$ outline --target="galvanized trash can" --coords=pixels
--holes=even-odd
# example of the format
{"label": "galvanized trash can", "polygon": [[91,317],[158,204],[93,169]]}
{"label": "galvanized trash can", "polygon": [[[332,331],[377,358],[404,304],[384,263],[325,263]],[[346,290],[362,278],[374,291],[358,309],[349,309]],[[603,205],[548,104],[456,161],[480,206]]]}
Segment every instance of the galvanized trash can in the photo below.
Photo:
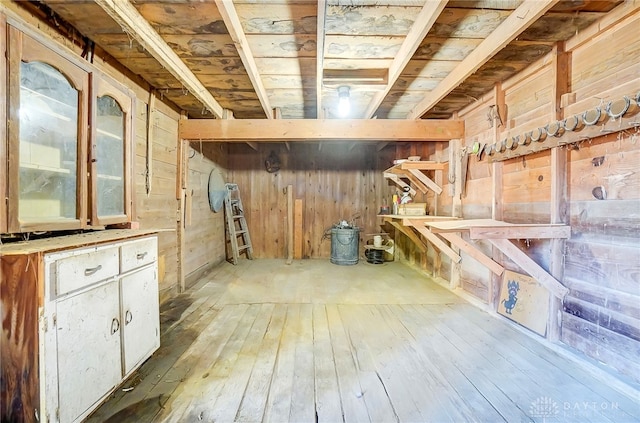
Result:
{"label": "galvanized trash can", "polygon": [[357,227],[335,227],[331,229],[331,263],[339,265],[354,265],[358,263],[359,255],[359,233],[360,229]]}

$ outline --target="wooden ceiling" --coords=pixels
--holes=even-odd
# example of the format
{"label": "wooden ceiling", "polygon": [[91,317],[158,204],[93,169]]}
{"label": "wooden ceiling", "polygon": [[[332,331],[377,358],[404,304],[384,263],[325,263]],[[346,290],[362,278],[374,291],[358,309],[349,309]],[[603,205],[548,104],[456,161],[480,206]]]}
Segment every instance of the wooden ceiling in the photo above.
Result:
{"label": "wooden ceiling", "polygon": [[51,20],[64,21],[124,66],[145,80],[192,117],[214,117],[233,116],[239,119],[281,118],[286,119],[338,118],[338,86],[349,86],[351,105],[349,119],[392,119],[447,118],[492,89],[496,82],[505,80],[552,50],[555,44],[579,32],[623,1],[495,0],[104,0],[43,0],[28,4]]}

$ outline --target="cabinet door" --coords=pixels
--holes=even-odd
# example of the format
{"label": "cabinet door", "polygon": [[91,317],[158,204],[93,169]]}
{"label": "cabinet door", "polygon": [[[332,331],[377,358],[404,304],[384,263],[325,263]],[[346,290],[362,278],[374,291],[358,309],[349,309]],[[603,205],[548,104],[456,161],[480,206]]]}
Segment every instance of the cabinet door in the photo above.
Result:
{"label": "cabinet door", "polygon": [[121,381],[121,354],[119,292],[118,280],[115,280],[85,292],[57,302],[58,387],[59,391],[59,413],[61,422],[70,422],[79,417],[107,392]]}
{"label": "cabinet door", "polygon": [[87,195],[86,168],[87,122],[89,79],[88,72],[9,25],[9,73],[8,83],[9,95],[8,156],[17,160],[8,160],[8,219],[10,232],[22,232],[40,230],[58,230],[82,228],[86,226],[86,199]]}
{"label": "cabinet door", "polygon": [[122,278],[121,283],[123,331],[123,340],[124,374],[127,374],[142,361],[150,356],[160,345],[159,332],[159,298],[156,265],[154,264]]}
{"label": "cabinet door", "polygon": [[93,127],[91,149],[91,213],[92,224],[99,225],[128,222],[131,214],[131,194],[130,189],[131,171],[131,162],[130,143],[132,128],[132,114],[133,102],[132,97],[119,89],[104,76],[98,76],[94,73],[94,84],[95,92],[93,108]]}

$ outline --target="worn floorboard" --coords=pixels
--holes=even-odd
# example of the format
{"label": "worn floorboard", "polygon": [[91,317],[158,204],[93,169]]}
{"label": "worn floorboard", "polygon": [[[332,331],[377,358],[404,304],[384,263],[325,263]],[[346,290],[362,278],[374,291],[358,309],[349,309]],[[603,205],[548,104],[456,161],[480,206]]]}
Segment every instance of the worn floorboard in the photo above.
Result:
{"label": "worn floorboard", "polygon": [[88,420],[96,422],[466,422],[615,422],[640,421],[640,398],[625,396],[596,378],[576,362],[554,352],[500,318],[482,312],[414,270],[400,263],[373,265],[337,266],[323,260],[303,260],[287,266],[283,260],[246,260],[235,266],[223,263],[187,291],[161,306],[161,349],[139,369]]}

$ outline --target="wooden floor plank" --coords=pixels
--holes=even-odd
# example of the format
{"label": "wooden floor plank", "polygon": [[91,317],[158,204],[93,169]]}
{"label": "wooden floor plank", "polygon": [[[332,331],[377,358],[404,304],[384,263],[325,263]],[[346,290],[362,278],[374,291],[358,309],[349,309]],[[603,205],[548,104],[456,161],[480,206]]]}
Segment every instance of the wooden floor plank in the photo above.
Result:
{"label": "wooden floor plank", "polygon": [[425,421],[420,412],[413,393],[413,387],[411,383],[406,383],[406,373],[400,358],[394,355],[395,349],[393,334],[384,327],[377,327],[370,324],[373,317],[372,306],[344,306],[339,309],[344,320],[348,322],[348,328],[353,344],[356,348],[358,357],[368,357],[372,362],[374,370],[388,397],[400,421]]}
{"label": "wooden floor plank", "polygon": [[[538,384],[542,389],[541,398],[549,398],[558,403],[561,409],[560,413],[565,421],[600,422],[614,422],[623,419],[635,419],[624,410],[638,413],[640,406],[624,402],[626,407],[618,408],[613,417],[610,407],[612,402],[598,393],[596,388],[599,384],[586,386],[584,379],[586,375],[583,370],[576,374],[567,373],[564,368],[566,361],[553,352],[543,347],[531,340],[527,341],[525,337],[517,336],[515,329],[505,325],[498,325],[494,318],[492,324],[479,324],[480,321],[491,322],[490,316],[475,316],[471,322],[472,330],[467,326],[466,330],[478,336],[486,333],[486,337],[481,341],[492,348],[495,354],[527,374],[531,380],[531,384]],[[476,315],[477,311],[469,306],[461,306],[454,309],[449,308],[447,314],[459,317],[450,321],[452,325],[466,318],[471,314]],[[550,368],[554,371],[540,372],[544,368]]]}
{"label": "wooden floor plank", "polygon": [[163,304],[161,323],[161,348],[90,418],[91,422],[299,422],[406,422],[427,421],[534,422],[553,421],[609,423],[640,420],[639,396],[625,396],[595,377],[595,372],[586,372],[577,359],[570,360],[523,333],[511,323],[478,310],[408,266],[398,263],[337,266],[322,260],[296,260],[288,267],[283,260],[243,260],[236,266],[225,263],[202,277],[191,289]]}
{"label": "wooden floor plank", "polygon": [[300,325],[300,304],[292,304],[287,306],[287,312],[276,360],[274,371],[264,414],[263,421],[269,423],[288,422],[290,413],[293,384],[295,360],[295,348]]}
{"label": "wooden floor plank", "polygon": [[314,375],[315,387],[316,421],[321,423],[325,422],[330,423],[334,423],[344,421],[342,406],[338,384],[336,369],[336,365],[331,342],[326,309],[324,304],[313,304],[313,339]]}
{"label": "wooden floor plank", "polygon": [[422,354],[430,357],[434,364],[447,378],[448,383],[456,389],[456,395],[464,400],[475,413],[475,417],[480,421],[522,421],[527,419],[527,415],[517,408],[509,398],[497,387],[488,381],[486,374],[477,370],[483,363],[470,360],[470,355],[467,351],[463,352],[435,327],[437,323],[421,314],[419,310],[425,306],[409,305],[401,308],[394,308],[393,312],[414,336]]}
{"label": "wooden floor plank", "polygon": [[274,304],[262,304],[258,313],[249,331],[236,360],[231,366],[230,371],[224,381],[215,400],[208,398],[205,402],[203,411],[197,414],[202,420],[216,422],[234,421],[245,393],[250,376],[270,323],[274,308]]}
{"label": "wooden floor plank", "polygon": [[262,421],[273,377],[275,365],[287,311],[287,305],[275,305],[267,331],[263,339],[256,358],[245,393],[244,394],[235,421],[240,422],[258,422]]}
{"label": "wooden floor plank", "polygon": [[[336,305],[326,304],[327,319],[338,381],[338,387],[344,415],[344,421],[347,423],[359,423],[371,421],[367,408],[363,392],[363,388],[358,377],[358,371],[343,324]],[[381,408],[386,406],[385,413],[377,412],[376,416],[385,418],[376,421],[393,421],[389,419],[395,417],[390,405],[387,400],[386,402],[377,402],[375,405]]]}
{"label": "wooden floor plank", "polygon": [[302,304],[300,308],[300,330],[297,335],[295,348],[294,373],[291,400],[291,406],[289,418],[289,422],[313,422],[316,418],[315,402],[313,339],[312,304]]}
{"label": "wooden floor plank", "polygon": [[[189,351],[189,356],[193,356],[194,360],[184,373],[182,371],[176,374],[180,382],[178,395],[172,397],[168,405],[161,416],[161,420],[167,420],[171,422],[182,422],[190,416],[196,420],[205,407],[200,402],[207,402],[215,398],[221,380],[228,376],[231,367],[237,358],[238,353],[259,310],[259,306],[253,305],[238,305],[236,306],[225,306],[222,311],[231,310],[233,320],[215,326],[203,334],[202,339],[208,339],[203,348],[194,349]],[[181,359],[178,364],[183,368],[190,360]]]}

